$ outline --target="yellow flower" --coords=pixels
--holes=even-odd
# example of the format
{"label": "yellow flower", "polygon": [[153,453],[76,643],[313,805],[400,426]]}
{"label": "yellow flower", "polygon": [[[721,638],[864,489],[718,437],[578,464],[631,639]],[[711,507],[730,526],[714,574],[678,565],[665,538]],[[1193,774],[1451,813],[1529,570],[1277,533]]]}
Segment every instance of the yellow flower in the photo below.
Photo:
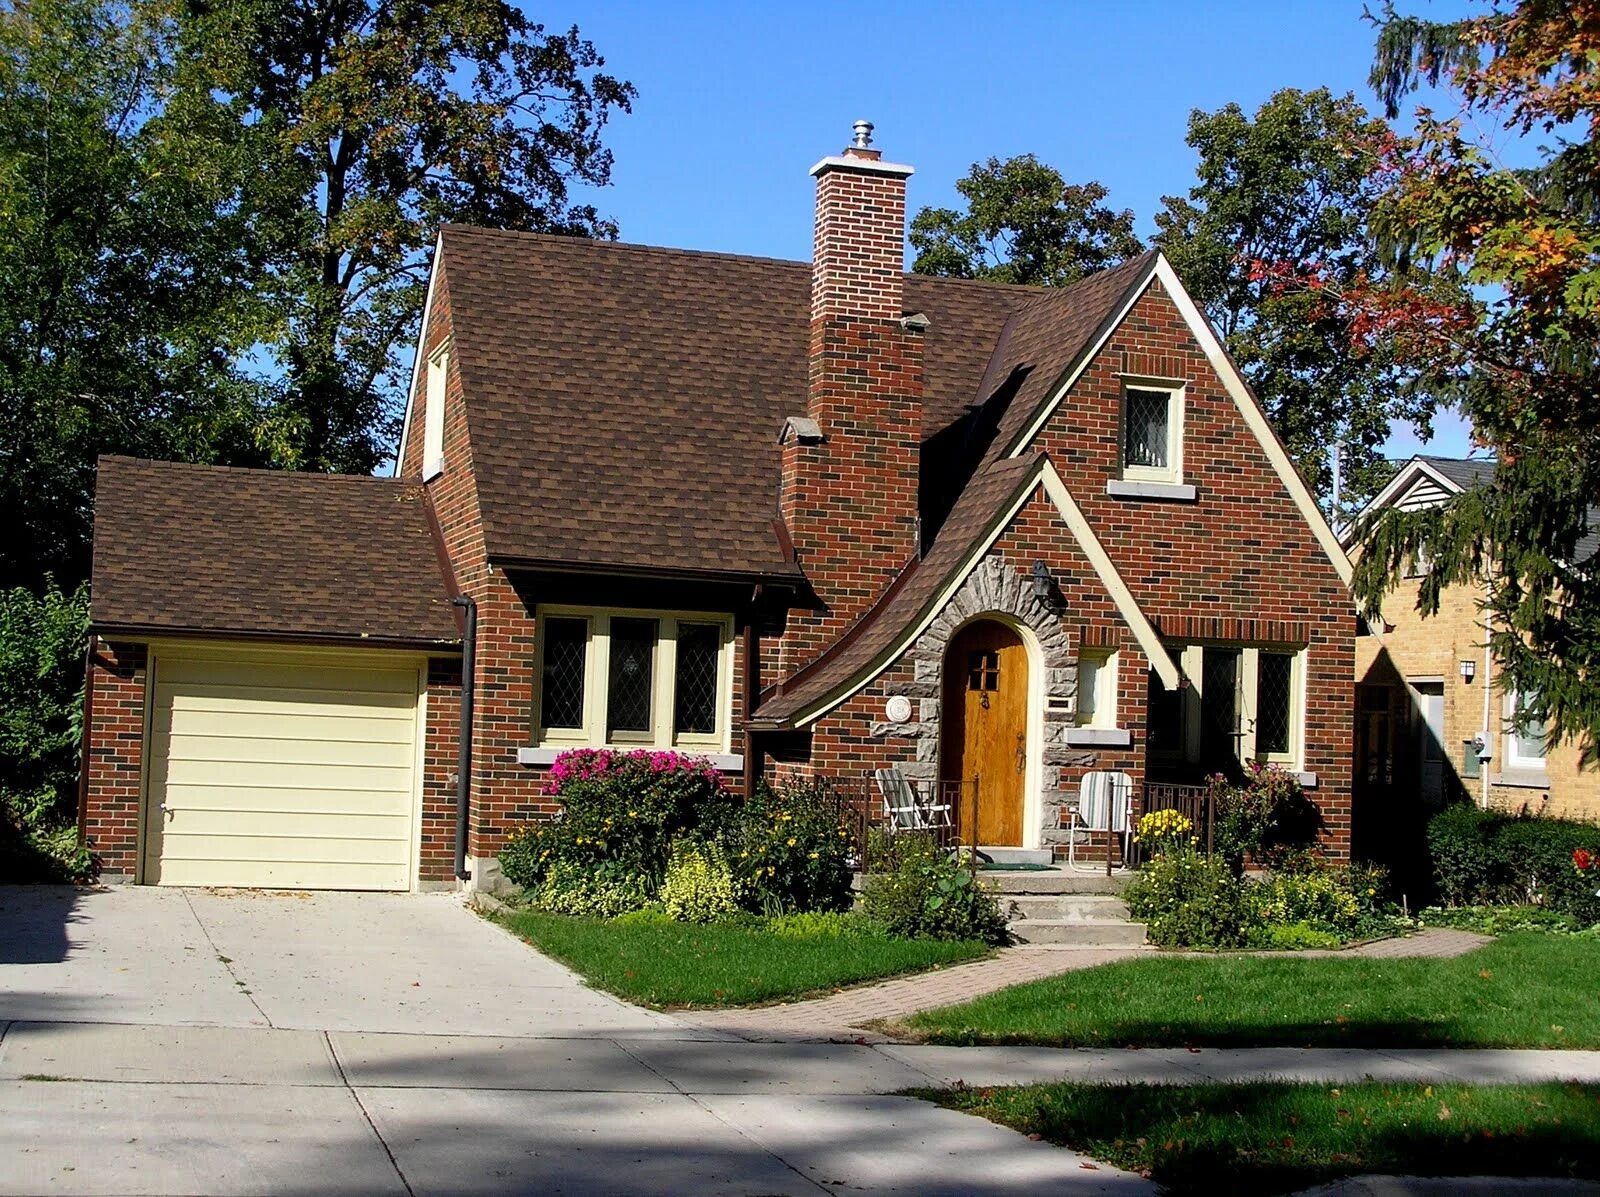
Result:
{"label": "yellow flower", "polygon": [[796,837],[790,837],[787,841],[787,846],[792,847],[796,846],[797,841]]}
{"label": "yellow flower", "polygon": [[819,858],[819,853],[814,851],[809,854],[809,859],[815,860]]}

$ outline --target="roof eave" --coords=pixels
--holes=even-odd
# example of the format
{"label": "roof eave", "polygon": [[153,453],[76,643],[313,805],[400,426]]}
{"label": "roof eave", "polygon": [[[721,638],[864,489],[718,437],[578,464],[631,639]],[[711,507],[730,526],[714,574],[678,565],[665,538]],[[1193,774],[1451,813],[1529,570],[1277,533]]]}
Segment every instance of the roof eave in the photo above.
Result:
{"label": "roof eave", "polygon": [[393,649],[455,654],[462,650],[461,638],[432,638],[423,636],[375,635],[360,633],[318,633],[284,630],[252,629],[91,620],[89,634],[108,640],[211,639],[281,644],[299,644],[331,647]]}

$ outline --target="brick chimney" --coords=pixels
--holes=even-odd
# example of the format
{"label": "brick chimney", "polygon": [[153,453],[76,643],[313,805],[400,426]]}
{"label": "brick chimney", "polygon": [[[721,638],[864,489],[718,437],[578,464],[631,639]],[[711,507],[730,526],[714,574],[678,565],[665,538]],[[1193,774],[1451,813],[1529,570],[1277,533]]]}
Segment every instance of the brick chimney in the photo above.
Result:
{"label": "brick chimney", "polygon": [[917,551],[918,486],[924,353],[920,326],[906,327],[903,300],[906,180],[913,168],[885,162],[871,143],[872,124],[857,120],[854,140],[840,155],[823,158],[809,172],[817,179],[806,418],[789,420],[782,433],[782,512],[803,568],[827,609],[791,628],[803,660],[865,611]]}

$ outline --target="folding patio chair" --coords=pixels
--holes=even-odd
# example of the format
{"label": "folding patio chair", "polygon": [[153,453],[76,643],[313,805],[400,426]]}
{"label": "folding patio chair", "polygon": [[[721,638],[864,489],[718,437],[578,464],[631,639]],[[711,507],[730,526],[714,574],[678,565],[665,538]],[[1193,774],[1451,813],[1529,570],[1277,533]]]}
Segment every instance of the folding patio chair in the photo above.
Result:
{"label": "folding patio chair", "polygon": [[1082,779],[1079,802],[1065,809],[1063,816],[1068,834],[1068,867],[1082,871],[1098,871],[1103,865],[1083,866],[1078,863],[1076,853],[1079,843],[1090,844],[1095,834],[1105,834],[1108,860],[1115,836],[1121,838],[1121,863],[1114,868],[1119,872],[1127,867],[1132,803],[1132,780],[1125,772],[1098,771],[1086,774]]}

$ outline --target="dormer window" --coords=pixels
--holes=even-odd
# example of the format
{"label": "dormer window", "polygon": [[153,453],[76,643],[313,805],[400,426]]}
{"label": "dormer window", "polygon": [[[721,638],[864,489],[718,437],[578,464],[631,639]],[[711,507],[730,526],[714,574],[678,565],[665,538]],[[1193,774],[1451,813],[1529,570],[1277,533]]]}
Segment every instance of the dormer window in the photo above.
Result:
{"label": "dormer window", "polygon": [[443,469],[444,412],[449,354],[448,348],[443,348],[430,357],[427,364],[424,417],[423,466],[422,476],[425,481],[439,475]]}
{"label": "dormer window", "polygon": [[1122,415],[1121,477],[1130,482],[1182,483],[1183,385],[1127,380],[1123,388]]}

